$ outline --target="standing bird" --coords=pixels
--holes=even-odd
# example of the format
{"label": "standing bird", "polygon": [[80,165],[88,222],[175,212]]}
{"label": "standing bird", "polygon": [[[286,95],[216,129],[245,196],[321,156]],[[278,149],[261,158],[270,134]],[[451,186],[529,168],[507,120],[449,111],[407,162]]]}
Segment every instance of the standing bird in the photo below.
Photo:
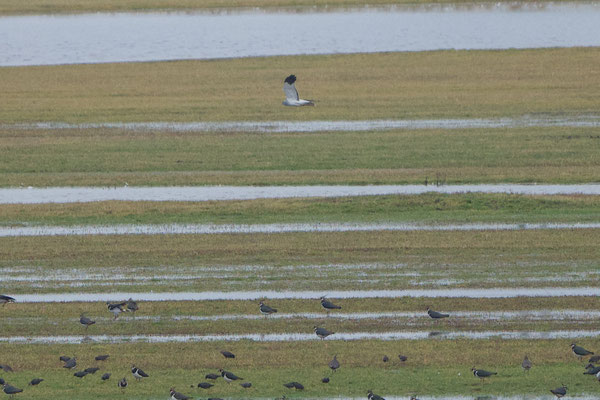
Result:
{"label": "standing bird", "polygon": [[144,371],[138,368],[134,365],[132,365],[131,371],[135,379],[139,381],[140,380],[145,377],[150,377]]}
{"label": "standing bird", "polygon": [[191,398],[182,394],[183,393],[176,392],[173,386],[170,390],[171,399],[174,400],[190,400]]}
{"label": "standing bird", "polygon": [[527,355],[525,355],[524,359],[522,362],[522,366],[523,370],[527,372],[531,369],[532,365],[531,361],[529,360]]}
{"label": "standing bird", "polygon": [[448,318],[449,316],[449,314],[443,314],[441,313],[430,309],[430,307],[427,307],[427,312],[430,317],[434,319]]}
{"label": "standing bird", "polygon": [[335,309],[341,309],[342,307],[335,304],[325,298],[325,296],[324,296],[320,298],[321,305],[327,312],[329,315],[329,311]]}
{"label": "standing bird", "polygon": [[265,304],[261,301],[260,303],[259,301],[259,309],[262,314],[266,316],[275,313],[277,313],[277,309],[272,308]]}
{"label": "standing bird", "polygon": [[382,360],[383,360],[384,363],[389,361],[389,357],[386,355],[384,355]]}
{"label": "standing bird", "polygon": [[124,377],[117,384],[119,388],[123,390],[124,389],[128,386],[128,383],[125,377]]}
{"label": "standing bird", "polygon": [[297,91],[295,87],[296,75],[289,75],[284,81],[283,91],[284,91],[286,98],[282,104],[286,106],[315,106],[314,102],[311,100],[306,100],[300,99]]}
{"label": "standing bird", "polygon": [[5,295],[0,295],[0,304],[1,302],[4,307],[7,303],[13,303],[16,301],[15,298]]}
{"label": "standing bird", "polygon": [[374,394],[372,390],[368,390],[367,395],[368,400],[385,400],[384,398],[376,394]]}
{"label": "standing bird", "polygon": [[79,322],[83,325],[85,326],[86,332],[88,328],[91,325],[95,324],[95,321],[94,321],[87,317],[82,313],[80,316],[80,318]]}
{"label": "standing bird", "polygon": [[334,355],[333,359],[330,361],[328,365],[330,369],[334,372],[340,367],[340,364],[336,357],[338,356],[336,355]]}
{"label": "standing bird", "polygon": [[15,387],[6,383],[3,383],[3,389],[4,393],[5,393],[12,396],[13,395],[18,393],[23,392],[23,390]]}
{"label": "standing bird", "polygon": [[595,355],[597,356],[593,356],[587,361],[590,363],[596,363],[600,361],[600,355]]}
{"label": "standing bird", "polygon": [[76,362],[76,358],[74,357],[69,359],[68,359],[63,367],[64,368],[72,369],[76,367],[77,363]]}
{"label": "standing bird", "polygon": [[231,382],[237,380],[243,380],[243,378],[237,376],[231,372],[226,371],[222,369],[219,369],[219,371],[226,382],[230,383]]}
{"label": "standing bird", "polygon": [[116,320],[119,314],[125,311],[123,307],[127,306],[126,305],[126,302],[118,303],[114,303],[106,302],[108,311],[114,314],[114,318],[112,319]]}
{"label": "standing bird", "polygon": [[37,385],[43,381],[45,380],[41,378],[34,378],[36,379],[32,379],[28,384],[32,386]]}
{"label": "standing bird", "polygon": [[567,391],[567,388],[564,384],[560,387],[549,391],[552,393],[558,398],[560,398],[566,395]]}
{"label": "standing bird", "polygon": [[493,375],[497,375],[497,372],[491,372],[483,370],[481,370],[475,369],[474,367],[471,369],[474,375],[475,376],[479,378],[483,381],[484,378],[489,377]]}
{"label": "standing bird", "polygon": [[232,353],[228,351],[224,350],[220,351],[220,353],[226,358],[235,358],[235,355]]}
{"label": "standing bird", "polygon": [[400,361],[403,362],[407,361],[408,357],[407,359],[407,356],[403,355],[398,355]]}
{"label": "standing bird", "polygon": [[314,331],[317,336],[322,340],[328,336],[334,334],[335,332],[328,331],[327,329],[315,326],[314,327]]}
{"label": "standing bird", "polygon": [[589,355],[593,355],[594,353],[590,351],[589,351],[582,347],[575,344],[575,343],[571,343],[571,348],[573,352],[578,358],[581,362],[583,356]]}

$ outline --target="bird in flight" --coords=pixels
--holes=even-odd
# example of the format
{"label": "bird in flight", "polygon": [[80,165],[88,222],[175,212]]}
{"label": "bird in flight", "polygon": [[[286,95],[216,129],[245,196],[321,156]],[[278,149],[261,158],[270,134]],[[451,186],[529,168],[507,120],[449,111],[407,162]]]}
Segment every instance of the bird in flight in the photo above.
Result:
{"label": "bird in flight", "polygon": [[300,99],[297,91],[295,86],[296,76],[294,75],[290,75],[285,79],[283,88],[286,98],[286,99],[282,104],[286,106],[315,106],[314,102],[311,100],[306,100]]}

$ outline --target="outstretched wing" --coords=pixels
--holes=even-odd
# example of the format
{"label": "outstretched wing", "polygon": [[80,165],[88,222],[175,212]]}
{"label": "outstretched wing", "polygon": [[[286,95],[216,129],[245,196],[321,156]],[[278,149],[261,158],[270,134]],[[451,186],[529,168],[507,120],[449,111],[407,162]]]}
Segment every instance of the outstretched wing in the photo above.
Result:
{"label": "outstretched wing", "polygon": [[284,85],[283,90],[287,99],[290,100],[298,101],[299,100],[299,96],[294,83],[292,83],[284,82]]}

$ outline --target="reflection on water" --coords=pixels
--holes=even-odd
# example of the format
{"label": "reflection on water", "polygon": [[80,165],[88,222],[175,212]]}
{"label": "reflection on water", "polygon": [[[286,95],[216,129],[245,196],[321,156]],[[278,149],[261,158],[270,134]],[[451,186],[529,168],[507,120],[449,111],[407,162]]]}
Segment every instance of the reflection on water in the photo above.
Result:
{"label": "reflection on water", "polygon": [[0,188],[0,204],[25,204],[112,201],[206,201],[290,198],[328,197],[391,195],[415,195],[432,192],[448,194],[467,193],[500,193],[530,195],[546,195],[571,194],[600,195],[600,184],[547,185],[499,184],[469,184],[465,185],[445,185],[441,186],[409,185],[327,186],[236,186],[160,187],[60,187],[38,188]]}
{"label": "reflection on water", "polygon": [[600,5],[593,3],[562,3],[524,4],[488,3],[469,6],[419,6],[373,7],[327,12],[311,9],[301,13],[285,11],[267,12],[261,10],[209,13],[135,13],[0,17],[0,65],[31,65],[216,58],[305,54],[408,51],[444,49],[483,49],[594,46],[600,45]]}

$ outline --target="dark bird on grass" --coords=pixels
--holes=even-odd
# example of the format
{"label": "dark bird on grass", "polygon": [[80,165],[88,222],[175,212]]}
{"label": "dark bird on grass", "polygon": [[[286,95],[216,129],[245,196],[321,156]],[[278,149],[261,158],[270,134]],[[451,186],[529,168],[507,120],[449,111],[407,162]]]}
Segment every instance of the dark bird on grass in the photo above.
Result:
{"label": "dark bird on grass", "polygon": [[335,332],[328,331],[327,329],[315,326],[314,327],[314,331],[317,336],[323,340],[325,338],[330,335],[334,334]]}
{"label": "dark bird on grass", "polygon": [[140,380],[145,377],[149,377],[149,375],[147,374],[142,370],[138,368],[134,365],[132,365],[131,371],[135,379],[139,381]]}
{"label": "dark bird on grass", "polygon": [[586,372],[582,373],[584,374],[593,375],[599,374],[597,373],[600,372],[600,366],[595,366],[591,363],[586,366]]}
{"label": "dark bird on grass", "polygon": [[139,308],[136,302],[131,298],[129,298],[126,303],[126,308],[128,312],[132,312],[135,316],[135,313]]}
{"label": "dark bird on grass", "polygon": [[366,397],[370,400],[385,400],[384,398],[376,394],[374,394],[372,390],[368,390],[367,394],[368,396]]}
{"label": "dark bird on grass", "polygon": [[578,358],[581,362],[583,356],[589,355],[593,355],[594,353],[590,351],[589,351],[582,347],[575,344],[575,343],[571,343],[571,348],[573,352]]}
{"label": "dark bird on grass", "polygon": [[104,361],[108,359],[109,357],[109,355],[99,355],[95,357],[95,360],[98,361]]}
{"label": "dark bird on grass", "polygon": [[223,370],[224,369],[219,369],[219,371],[226,382],[229,382],[227,383],[237,380],[243,380],[243,378],[237,376],[231,372]]}
{"label": "dark bird on grass", "polygon": [[328,312],[331,310],[337,309],[341,309],[342,307],[333,303],[325,298],[325,296],[324,296],[320,298],[321,306]]}
{"label": "dark bird on grass", "polygon": [[337,359],[337,355],[334,355],[333,359],[330,361],[328,365],[330,369],[334,372],[340,367],[340,364],[338,360]]}
{"label": "dark bird on grass", "polygon": [[389,361],[389,359],[387,355],[384,355],[382,360],[383,360],[384,363]]}
{"label": "dark bird on grass", "polygon": [[552,393],[558,398],[560,398],[566,395],[567,391],[567,386],[565,386],[564,384],[560,387],[549,391]]}
{"label": "dark bird on grass", "polygon": [[304,390],[304,386],[301,383],[297,382],[293,381],[295,382],[290,382],[283,385],[284,386],[291,389],[292,388],[296,389],[297,390]]}
{"label": "dark bird on grass", "polygon": [[63,367],[63,368],[67,368],[71,369],[75,368],[77,364],[76,362],[76,358],[74,357],[68,360]]}
{"label": "dark bird on grass", "polygon": [[5,364],[0,364],[0,369],[4,370],[6,372],[13,372],[13,370],[9,365]]}
{"label": "dark bird on grass", "polygon": [[328,383],[330,382],[330,378],[329,377],[325,377],[323,378],[322,379],[322,383]]}
{"label": "dark bird on grass", "polygon": [[403,355],[398,355],[400,361],[403,362],[407,361],[408,357],[407,359],[407,356]]}
{"label": "dark bird on grass", "polygon": [[527,372],[528,371],[531,369],[532,365],[531,361],[529,360],[527,355],[525,355],[524,359],[522,362],[522,366],[523,370]]}
{"label": "dark bird on grass", "polygon": [[34,378],[36,379],[32,379],[29,383],[29,385],[33,386],[37,385],[43,381],[45,380],[41,378]]}
{"label": "dark bird on grass", "polygon": [[15,298],[5,295],[0,295],[0,303],[4,306],[8,303],[13,303],[17,300]]}
{"label": "dark bird on grass", "polygon": [[252,387],[252,384],[249,382],[243,382],[245,383],[240,383],[240,386],[246,389]]}
{"label": "dark bird on grass", "polygon": [[475,376],[483,380],[484,378],[489,377],[493,375],[497,375],[497,372],[493,372],[477,369],[473,367],[472,369],[471,369],[474,375]]}
{"label": "dark bird on grass", "polygon": [[272,308],[265,304],[261,301],[260,303],[259,301],[259,308],[260,312],[264,315],[271,315],[269,314],[277,313],[277,309]]}
{"label": "dark bird on grass", "polygon": [[220,351],[220,353],[226,358],[235,358],[235,355],[232,353],[228,351],[224,350]]}
{"label": "dark bird on grass", "polygon": [[13,395],[18,393],[23,392],[23,390],[15,387],[6,383],[3,383],[3,389],[4,393],[5,393],[12,396]]}
{"label": "dark bird on grass", "polygon": [[4,379],[2,378],[0,378],[0,385],[4,385],[6,383]]}
{"label": "dark bird on grass", "polygon": [[208,398],[208,400],[224,400],[221,398]]}
{"label": "dark bird on grass", "polygon": [[411,400],[420,400],[415,396],[411,396],[410,399]]}
{"label": "dark bird on grass", "polygon": [[125,377],[124,377],[117,384],[119,388],[124,389],[128,386],[128,383]]}
{"label": "dark bird on grass", "polygon": [[60,361],[64,362],[68,362],[70,359],[70,357],[66,356],[62,355],[64,356],[61,356],[59,357]]}
{"label": "dark bird on grass", "polygon": [[75,377],[82,378],[86,376],[87,374],[88,376],[88,372],[84,371],[78,371],[73,374]]}
{"label": "dark bird on grass", "polygon": [[593,356],[587,361],[590,363],[596,363],[600,361],[600,355],[595,355],[597,356]]}
{"label": "dark bird on grass", "polygon": [[126,302],[118,303],[114,303],[106,302],[108,311],[112,313],[113,313],[114,318],[112,319],[116,320],[119,314],[125,311],[124,307],[125,307],[127,303]]}
{"label": "dark bird on grass", "polygon": [[215,380],[219,378],[221,376],[216,374],[210,373],[205,375],[205,379],[210,379]]}
{"label": "dark bird on grass", "polygon": [[286,106],[315,106],[314,102],[311,100],[306,100],[300,99],[297,91],[295,87],[296,75],[289,75],[284,81],[284,85],[283,90],[285,94],[286,98],[282,104]]}
{"label": "dark bird on grass", "polygon": [[93,374],[99,370],[101,368],[95,367],[88,367],[90,368],[85,368],[87,369],[83,370],[89,374]]}
{"label": "dark bird on grass", "polygon": [[204,389],[208,389],[214,386],[213,384],[206,382],[202,382],[198,383],[197,387]]}
{"label": "dark bird on grass", "polygon": [[109,373],[104,373],[101,378],[104,381],[108,380],[110,378],[111,374]]}
{"label": "dark bird on grass", "polygon": [[171,399],[174,400],[190,400],[191,398],[178,392],[172,387],[170,390]]}
{"label": "dark bird on grass", "polygon": [[430,317],[434,319],[448,318],[449,316],[449,314],[444,314],[433,310],[429,307],[427,307],[427,312]]}
{"label": "dark bird on grass", "polygon": [[94,321],[87,317],[82,313],[80,316],[80,320],[79,321],[81,324],[85,326],[86,330],[87,330],[89,326],[95,324],[95,321]]}

